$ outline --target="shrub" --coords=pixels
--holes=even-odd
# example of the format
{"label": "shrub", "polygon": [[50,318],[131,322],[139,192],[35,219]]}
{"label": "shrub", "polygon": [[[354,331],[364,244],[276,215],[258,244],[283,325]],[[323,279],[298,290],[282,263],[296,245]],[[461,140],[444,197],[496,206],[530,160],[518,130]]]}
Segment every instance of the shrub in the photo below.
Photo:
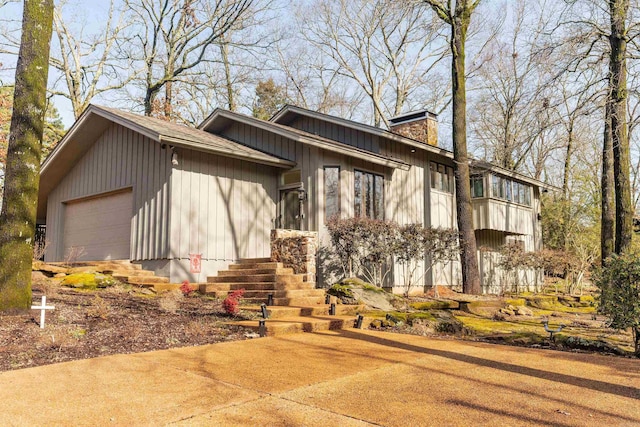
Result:
{"label": "shrub", "polygon": [[435,264],[448,262],[457,258],[459,253],[457,231],[450,229],[424,227],[420,224],[411,224],[399,226],[393,222],[371,219],[362,217],[343,219],[333,217],[327,223],[332,245],[330,249],[341,262],[344,276],[349,277],[360,276],[378,287],[382,286],[390,272],[394,258],[403,267],[404,285],[407,294],[412,286],[422,280]]}
{"label": "shrub", "polygon": [[639,254],[625,254],[619,256],[615,255],[608,259],[604,267],[596,270],[595,275],[595,282],[600,291],[599,300],[599,311],[609,317],[611,326],[616,329],[632,329],[636,357],[640,357],[640,259]]}
{"label": "shrub", "polygon": [[194,287],[191,286],[188,280],[184,280],[179,288],[185,296],[188,296],[195,291]]}
{"label": "shrub", "polygon": [[[404,282],[403,284],[405,296],[408,296],[411,287],[420,282],[429,271],[438,263],[446,264],[456,259],[459,255],[458,234],[456,230],[443,228],[424,227],[420,224],[409,224],[399,227],[398,240],[393,250],[396,261],[402,265]],[[421,262],[425,263],[421,269]]]}
{"label": "shrub", "polygon": [[232,315],[236,315],[239,311],[238,305],[240,300],[244,294],[245,290],[241,289],[231,292],[223,301],[223,307],[226,313]]}

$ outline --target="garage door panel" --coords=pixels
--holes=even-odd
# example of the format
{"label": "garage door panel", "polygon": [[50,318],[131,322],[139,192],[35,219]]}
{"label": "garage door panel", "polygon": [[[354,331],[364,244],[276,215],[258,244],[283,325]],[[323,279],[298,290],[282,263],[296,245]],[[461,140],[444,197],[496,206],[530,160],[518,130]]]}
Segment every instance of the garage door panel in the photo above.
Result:
{"label": "garage door panel", "polygon": [[82,255],[79,260],[129,259],[130,250],[131,222],[132,210],[132,192],[125,192],[67,204],[65,208],[64,223],[64,250],[65,256],[72,247],[83,248]]}

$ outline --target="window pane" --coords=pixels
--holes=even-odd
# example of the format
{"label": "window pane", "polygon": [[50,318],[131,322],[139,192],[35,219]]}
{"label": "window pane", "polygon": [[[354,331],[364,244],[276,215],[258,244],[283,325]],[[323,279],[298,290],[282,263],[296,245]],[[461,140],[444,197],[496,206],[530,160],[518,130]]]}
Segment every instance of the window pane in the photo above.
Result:
{"label": "window pane", "polygon": [[437,171],[437,167],[435,163],[431,162],[430,165],[430,184],[431,188],[435,189],[438,188],[437,185],[437,179],[438,175]]}
{"label": "window pane", "polygon": [[524,189],[524,204],[530,206],[531,204],[531,191],[529,186],[525,184]]}
{"label": "window pane", "polygon": [[383,220],[384,218],[384,178],[379,175],[374,175],[375,182],[375,186],[374,201],[375,199],[374,208],[374,214],[373,218]]}
{"label": "window pane", "polygon": [[364,197],[364,203],[366,215],[369,218],[373,218],[373,175],[368,173],[364,173],[365,180],[366,184],[366,189],[364,193],[363,191]]}
{"label": "window pane", "polygon": [[446,172],[448,177],[448,182],[449,184],[447,190],[449,193],[453,193],[455,184],[454,183],[453,169],[452,168],[447,166],[446,168]]}
{"label": "window pane", "polygon": [[362,216],[364,213],[362,207],[363,207],[362,192],[363,188],[362,181],[363,176],[362,172],[356,170],[354,180],[355,184],[354,193],[354,213],[356,217]]}
{"label": "window pane", "polygon": [[446,174],[446,169],[444,165],[438,164],[438,173],[440,176],[440,186],[437,188],[442,191],[448,191],[448,177]]}
{"label": "window pane", "polygon": [[484,197],[483,178],[482,176],[476,176],[471,178],[471,185],[472,197],[477,198]]}
{"label": "window pane", "polygon": [[505,196],[506,200],[511,201],[513,200],[512,193],[512,191],[517,191],[517,185],[516,188],[512,188],[514,187],[513,182],[507,179],[504,179],[503,181],[505,189]]}
{"label": "window pane", "polygon": [[340,169],[337,167],[324,167],[324,182],[325,204],[325,220],[337,215],[340,213],[340,192],[339,179]]}

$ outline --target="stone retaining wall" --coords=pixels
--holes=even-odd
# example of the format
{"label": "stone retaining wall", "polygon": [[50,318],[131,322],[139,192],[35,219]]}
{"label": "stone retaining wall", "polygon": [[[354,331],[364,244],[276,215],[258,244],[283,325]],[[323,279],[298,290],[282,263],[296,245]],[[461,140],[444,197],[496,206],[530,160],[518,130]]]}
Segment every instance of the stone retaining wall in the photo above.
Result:
{"label": "stone retaining wall", "polygon": [[318,242],[317,232],[304,231],[284,229],[271,230],[271,260],[275,262],[280,262],[284,264],[284,267],[292,268],[295,274],[304,274],[304,282],[316,283],[316,258]]}

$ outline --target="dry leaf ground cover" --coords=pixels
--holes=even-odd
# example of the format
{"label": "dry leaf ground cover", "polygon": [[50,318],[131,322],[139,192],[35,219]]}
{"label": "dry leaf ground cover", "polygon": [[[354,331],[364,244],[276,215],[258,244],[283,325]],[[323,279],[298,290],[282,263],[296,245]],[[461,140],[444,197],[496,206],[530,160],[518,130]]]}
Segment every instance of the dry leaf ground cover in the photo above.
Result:
{"label": "dry leaf ground cover", "polygon": [[123,353],[132,353],[245,339],[247,332],[243,327],[226,324],[231,319],[224,311],[219,300],[196,295],[185,296],[179,291],[159,293],[123,285],[118,285],[91,291],[62,287],[53,279],[40,279],[33,284],[33,303],[39,306],[42,294],[47,296],[47,305],[55,306],[54,311],[47,311],[44,330],[39,327],[40,312],[35,309],[24,315],[0,315],[0,371],[10,370],[80,359]]}

